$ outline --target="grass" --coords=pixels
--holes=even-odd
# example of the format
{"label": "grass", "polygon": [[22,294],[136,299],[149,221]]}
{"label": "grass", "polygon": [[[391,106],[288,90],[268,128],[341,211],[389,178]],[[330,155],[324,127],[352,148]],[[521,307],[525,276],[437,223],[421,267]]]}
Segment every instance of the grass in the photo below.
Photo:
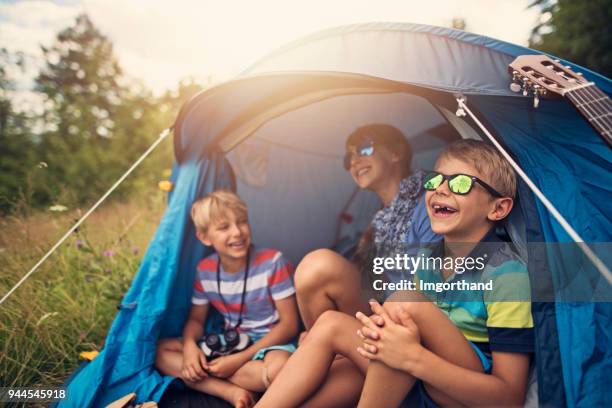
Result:
{"label": "grass", "polygon": [[[99,209],[20,287],[0,306],[0,387],[59,386],[79,364],[79,353],[83,351],[100,350],[107,331],[116,313],[116,307],[127,290],[165,208],[165,194],[158,191],[151,191],[130,202],[111,202]],[[0,297],[4,295],[48,250],[82,214],[85,210],[69,210],[61,213],[44,212],[25,216],[0,218]]]}

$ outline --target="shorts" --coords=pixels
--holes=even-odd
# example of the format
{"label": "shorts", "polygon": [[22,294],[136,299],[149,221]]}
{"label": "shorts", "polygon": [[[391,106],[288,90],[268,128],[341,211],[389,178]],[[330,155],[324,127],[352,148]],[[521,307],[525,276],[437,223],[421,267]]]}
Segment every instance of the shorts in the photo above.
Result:
{"label": "shorts", "polygon": [[[263,360],[267,352],[274,350],[283,350],[293,354],[296,350],[295,344],[291,343],[286,344],[269,346],[261,349],[257,351],[251,360]],[[264,336],[262,335],[250,335],[252,342],[254,343],[259,340]]]}
{"label": "shorts", "polygon": [[[417,380],[413,387],[400,406],[401,407],[428,408],[439,408],[439,405],[431,399],[424,386],[424,384],[421,380]],[[474,350],[481,362],[484,372],[488,374],[491,374],[492,364],[491,357],[478,348],[475,344],[470,341],[468,341]]]}
{"label": "shorts", "polygon": [[492,362],[491,355],[489,354],[485,354],[477,345],[470,341],[468,341],[469,343],[472,347],[480,360],[485,373],[490,374],[492,369]]}
{"label": "shorts", "polygon": [[430,397],[427,392],[422,381],[421,380],[417,380],[409,393],[400,405],[400,408],[440,408],[438,404],[434,401]]}

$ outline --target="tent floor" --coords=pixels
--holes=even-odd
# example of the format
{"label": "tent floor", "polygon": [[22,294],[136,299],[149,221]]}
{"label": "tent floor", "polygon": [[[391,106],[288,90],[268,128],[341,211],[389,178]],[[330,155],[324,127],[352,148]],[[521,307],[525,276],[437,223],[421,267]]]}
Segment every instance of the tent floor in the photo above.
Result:
{"label": "tent floor", "polygon": [[216,397],[208,395],[189,389],[185,389],[183,390],[172,387],[168,387],[168,389],[164,394],[158,405],[159,408],[231,408],[230,404]]}

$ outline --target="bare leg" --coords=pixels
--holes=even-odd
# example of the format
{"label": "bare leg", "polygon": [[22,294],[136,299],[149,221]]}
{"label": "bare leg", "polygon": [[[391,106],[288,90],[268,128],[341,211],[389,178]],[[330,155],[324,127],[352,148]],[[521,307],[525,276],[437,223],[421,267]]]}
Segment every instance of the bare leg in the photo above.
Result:
{"label": "bare leg", "polygon": [[[183,380],[186,385],[191,388],[201,392],[219,397],[231,403],[236,407],[245,408],[251,407],[254,402],[254,394],[225,380],[209,377],[200,381],[194,382]],[[163,374],[181,378],[182,363],[183,359],[182,348],[182,342],[178,339],[162,339],[158,343],[155,365],[158,370]]]}
{"label": "bare leg", "polygon": [[[283,350],[271,350],[266,353],[263,360],[250,361],[246,363],[235,372],[228,380],[233,383],[247,390],[258,392],[262,392],[266,390],[268,384],[272,382],[281,369],[284,364],[289,358],[291,354]],[[266,375],[266,381],[262,378]]]}
{"label": "bare leg", "polygon": [[298,305],[302,319],[307,331],[311,328],[322,313],[328,310],[337,310],[352,316],[358,311],[367,312],[369,308],[366,301],[361,296],[362,292],[360,274],[356,266],[335,252],[327,249],[319,249],[306,255],[296,269],[295,278]]}
{"label": "bare leg", "polygon": [[365,381],[358,406],[359,408],[368,407],[398,407],[416,382],[415,378],[407,373],[391,368],[380,362],[372,361],[369,365]]}
{"label": "bare leg", "polygon": [[[430,302],[424,301],[403,302],[403,305],[419,328],[422,343],[429,350],[450,362],[472,370],[482,372],[483,370],[480,360],[461,332],[448,318],[443,312]],[[399,405],[415,382],[414,378],[406,373],[399,372],[381,363],[370,363],[359,405],[360,408],[386,406],[390,407]],[[457,406],[461,405],[443,392],[426,384],[427,391],[434,401],[441,405],[448,405]]]}
{"label": "bare leg", "polygon": [[233,375],[228,378],[230,382],[250,391],[261,392],[266,389],[262,379],[262,371],[264,367],[264,362],[260,360],[255,361],[249,361],[239,368]]}
{"label": "bare leg", "polygon": [[[321,249],[309,253],[297,267],[295,278],[298,305],[306,330],[310,329],[324,312],[336,310],[347,314],[352,317],[358,311],[365,312],[369,310],[369,306],[362,296],[360,273],[356,266],[335,252],[327,249]],[[348,359],[334,360],[321,386],[309,400],[305,402],[305,406],[314,407],[342,406],[353,407],[357,401],[363,381],[363,373]],[[300,347],[305,337],[305,333],[301,334],[299,343]]]}
{"label": "bare leg", "polygon": [[[355,334],[360,325],[358,320],[343,313],[334,311],[328,311],[321,315],[306,338],[295,353],[291,356],[275,380],[256,406],[277,408],[298,406],[317,390],[325,379],[336,354],[341,354],[351,360],[363,374],[366,370],[368,361],[356,351],[361,339]],[[291,389],[291,393],[286,392]]]}
{"label": "bare leg", "polygon": [[155,366],[161,373],[181,378],[182,363],[183,359],[182,354],[183,347],[181,339],[171,338],[169,339],[161,339],[157,344],[157,348]]}
{"label": "bare leg", "polygon": [[364,380],[364,376],[357,366],[348,359],[343,357],[334,360],[328,372],[323,384],[312,397],[302,404],[302,408],[326,408],[331,407],[340,408],[347,407],[345,408],[355,407],[358,402]]}
{"label": "bare leg", "polygon": [[265,354],[264,359],[265,368],[264,366],[265,373],[264,373],[267,378],[268,384],[271,384],[280,372],[285,364],[292,354],[283,350],[271,350]]}

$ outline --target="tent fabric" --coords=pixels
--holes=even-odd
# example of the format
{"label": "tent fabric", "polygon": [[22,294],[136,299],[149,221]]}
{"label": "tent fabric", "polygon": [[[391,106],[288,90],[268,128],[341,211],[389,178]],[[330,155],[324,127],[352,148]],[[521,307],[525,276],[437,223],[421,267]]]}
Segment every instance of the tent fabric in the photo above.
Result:
{"label": "tent fabric", "polygon": [[[586,241],[611,242],[610,210],[611,176],[612,152],[566,101],[542,101],[538,109],[532,108],[532,100],[510,92],[507,66],[516,56],[537,51],[457,30],[413,24],[373,23],[330,29],[295,42],[263,58],[235,80],[204,91],[183,107],[174,127],[176,160],[172,175],[175,185],[165,214],[111,328],[101,355],[75,375],[62,406],[98,407],[134,390],[139,401],[159,400],[172,378],[160,376],[153,368],[155,340],[180,334],[188,309],[195,264],[207,251],[195,238],[188,212],[192,200],[218,187],[235,187],[249,206],[255,242],[281,248],[295,263],[312,248],[333,247],[343,235],[355,237],[380,204],[375,196],[364,191],[353,197],[355,186],[342,167],[344,140],[352,128],[374,121],[391,123],[403,130],[415,149],[413,168],[429,168],[446,144],[461,137],[485,138],[469,119],[454,117],[456,92],[467,96],[467,103]],[[602,385],[610,376],[611,302],[534,302],[533,311],[536,328],[536,360],[540,406],[598,406],[612,399],[611,391]],[[565,232],[521,182],[518,237],[525,242],[569,242]],[[530,249],[528,266],[534,289],[563,287],[565,258]],[[606,93],[612,93],[612,81],[568,62]],[[585,269],[589,281],[606,289],[608,284]]]}
{"label": "tent fabric", "polygon": [[[291,43],[267,55],[243,72],[243,76],[275,72],[307,71],[355,73],[449,91],[457,91],[467,94],[485,94],[512,96],[518,95],[509,90],[509,81],[505,75],[508,65],[516,56],[530,54],[541,54],[541,52],[484,36],[454,29],[417,24],[393,22],[376,22],[337,27],[322,31]],[[586,79],[596,82],[603,91],[609,94],[612,90],[610,82],[603,76],[565,60],[561,60],[562,64],[584,73]]]}
{"label": "tent fabric", "polygon": [[[612,152],[584,121],[575,119],[575,114],[566,103],[548,103],[535,113],[532,105],[522,100],[480,97],[472,98],[472,102],[518,158],[528,174],[586,242],[612,242],[611,200],[601,197],[612,197]],[[558,337],[567,402],[571,406],[604,406],[611,399],[610,390],[603,384],[612,373],[612,343],[612,304],[604,302],[558,302],[555,306]],[[543,242],[569,242],[570,238],[557,222],[553,220],[544,206],[537,201],[537,215],[541,222]],[[551,257],[554,285],[561,285],[561,271],[568,268],[554,263],[561,257]],[[538,340],[544,355],[549,355],[552,350],[545,350],[551,341],[545,338]],[[541,381],[558,381],[549,371],[540,374]],[[609,254],[600,253],[602,257],[610,265]],[[588,277],[581,275],[581,281],[586,282]],[[596,277],[605,285],[603,276]],[[561,401],[554,401],[553,406],[559,406]],[[548,331],[540,331],[541,335],[549,335]]]}
{"label": "tent fabric", "polygon": [[[323,247],[334,247],[338,238],[336,232],[341,221],[339,217],[355,189],[355,184],[342,166],[344,151],[344,135],[348,135],[355,127],[372,122],[390,123],[401,129],[411,129],[405,133],[415,148],[413,168],[429,168],[445,143],[430,132],[445,121],[441,115],[436,113],[429,102],[418,96],[401,94],[340,96],[290,112],[264,126],[227,156],[234,169],[237,158],[235,153],[258,146],[267,146],[267,187],[252,186],[239,176],[237,180],[239,194],[248,199],[252,229],[256,240],[264,237],[266,246],[282,248],[283,253],[295,264],[309,251]],[[361,206],[358,219],[344,227],[370,220],[374,212],[380,208],[380,203],[375,194],[364,191],[359,194],[358,201]],[[321,123],[325,123],[325,130],[321,130]]]}
{"label": "tent fabric", "polygon": [[[612,202],[600,198],[612,196],[611,174],[612,152],[584,121],[575,119],[575,114],[568,105],[560,102],[546,103],[537,110],[537,114],[529,101],[491,97],[474,97],[471,101],[518,159],[529,176],[587,242],[610,242],[612,238],[612,222],[608,215],[612,209]],[[564,405],[563,395],[556,395],[545,390],[558,389],[560,378],[552,373],[562,373],[568,406],[604,406],[611,396],[603,381],[612,374],[610,364],[612,360],[610,319],[612,311],[612,304],[603,302],[591,303],[584,302],[576,303],[558,302],[554,305],[537,304],[533,314],[540,327],[537,332],[539,367],[546,371],[540,373],[541,403],[556,406]],[[570,242],[569,237],[541,203],[536,202],[537,216],[527,218],[541,220],[541,236],[531,237],[534,242]],[[562,285],[560,275],[564,265],[550,265],[553,272],[553,286]],[[530,257],[531,276],[538,276],[538,272],[546,268]],[[559,345],[558,349],[550,349],[550,333],[557,331]],[[557,353],[561,359],[560,371],[553,370],[560,365],[552,354]],[[553,311],[557,319],[551,319]],[[557,257],[550,257],[553,263]],[[583,197],[579,201],[573,197]],[[533,282],[539,286],[543,282]]]}

